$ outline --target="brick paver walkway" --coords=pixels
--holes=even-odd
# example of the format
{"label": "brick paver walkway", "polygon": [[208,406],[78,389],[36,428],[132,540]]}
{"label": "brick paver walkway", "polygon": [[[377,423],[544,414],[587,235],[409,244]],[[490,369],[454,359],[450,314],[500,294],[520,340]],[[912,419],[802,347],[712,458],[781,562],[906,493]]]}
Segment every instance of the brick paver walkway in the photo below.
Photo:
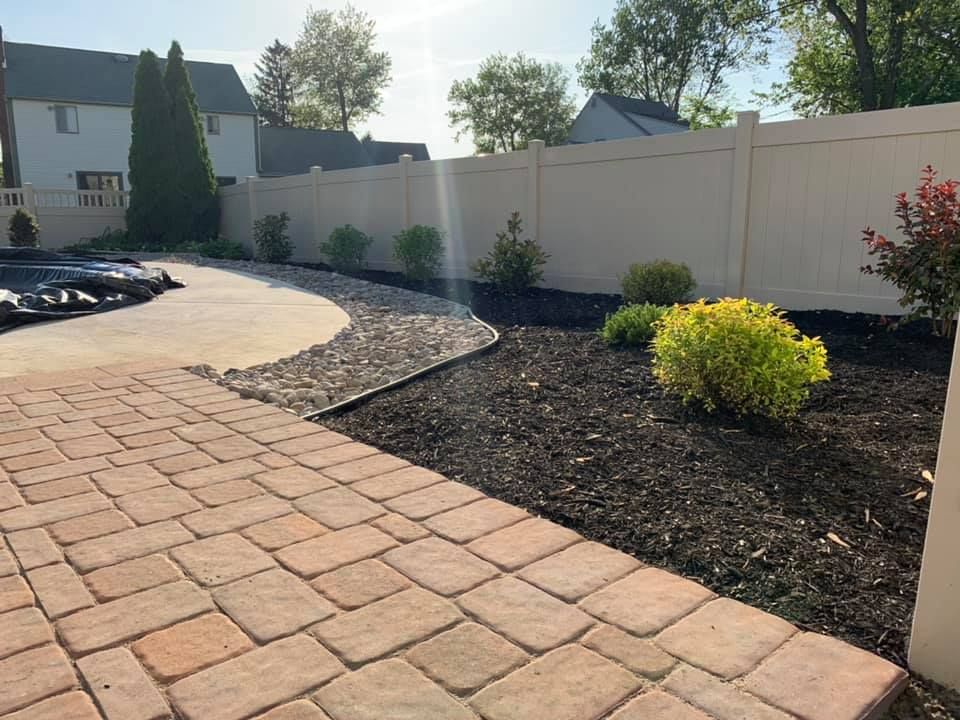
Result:
{"label": "brick paver walkway", "polygon": [[665,572],[421,468],[157,362],[0,381],[0,712],[2,720],[152,720],[175,717],[191,720],[422,720],[761,719],[851,720],[876,716],[901,688],[906,675],[893,665],[839,641],[811,633]]}

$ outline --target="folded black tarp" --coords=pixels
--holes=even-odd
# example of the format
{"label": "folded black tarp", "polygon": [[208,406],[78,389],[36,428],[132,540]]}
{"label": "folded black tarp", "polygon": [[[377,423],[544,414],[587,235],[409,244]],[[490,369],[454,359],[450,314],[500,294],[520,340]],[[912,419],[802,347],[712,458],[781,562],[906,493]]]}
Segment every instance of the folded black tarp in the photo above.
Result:
{"label": "folded black tarp", "polygon": [[148,268],[131,259],[105,259],[61,254],[27,248],[0,248],[0,333],[28,322],[65,318],[104,312],[128,305],[151,300],[168,289],[185,286],[179,279],[172,278],[161,268]]}

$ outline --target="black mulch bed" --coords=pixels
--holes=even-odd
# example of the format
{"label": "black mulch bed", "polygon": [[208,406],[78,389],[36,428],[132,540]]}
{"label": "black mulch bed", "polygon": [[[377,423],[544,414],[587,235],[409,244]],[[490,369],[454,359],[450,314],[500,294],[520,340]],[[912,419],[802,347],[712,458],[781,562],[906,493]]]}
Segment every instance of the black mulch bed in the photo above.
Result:
{"label": "black mulch bed", "polygon": [[[648,352],[608,349],[595,335],[605,313],[618,307],[618,297],[539,290],[524,298],[503,298],[480,284],[436,282],[425,290],[470,303],[477,315],[502,331],[501,344],[489,353],[376,398],[349,413],[323,420],[326,425],[544,516],[650,563],[698,580],[717,592],[783,616],[805,629],[837,636],[904,666],[930,497],[914,499],[918,490],[930,490],[920,471],[934,470],[952,343],[932,336],[921,323],[890,333],[874,317],[833,312],[796,312],[789,317],[807,334],[822,336],[830,354],[831,382],[817,385],[806,408],[788,428],[705,414],[664,396],[652,376]],[[370,280],[401,284],[392,273],[365,273]],[[830,532],[849,547],[828,539]]]}

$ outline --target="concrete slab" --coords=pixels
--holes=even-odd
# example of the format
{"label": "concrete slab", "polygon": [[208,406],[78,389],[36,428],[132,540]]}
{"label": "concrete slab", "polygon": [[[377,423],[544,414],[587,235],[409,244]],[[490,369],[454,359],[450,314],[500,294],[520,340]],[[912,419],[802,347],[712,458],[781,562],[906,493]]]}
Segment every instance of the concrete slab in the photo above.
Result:
{"label": "concrete slab", "polygon": [[157,263],[174,276],[182,277],[188,287],[170,291],[154,301],[98,315],[29,325],[0,336],[0,377],[138,361],[161,355],[191,362],[206,362],[221,371],[231,367],[244,368],[290,355],[315,344],[326,343],[349,322],[349,316],[331,300],[271,278],[233,271],[171,263]]}

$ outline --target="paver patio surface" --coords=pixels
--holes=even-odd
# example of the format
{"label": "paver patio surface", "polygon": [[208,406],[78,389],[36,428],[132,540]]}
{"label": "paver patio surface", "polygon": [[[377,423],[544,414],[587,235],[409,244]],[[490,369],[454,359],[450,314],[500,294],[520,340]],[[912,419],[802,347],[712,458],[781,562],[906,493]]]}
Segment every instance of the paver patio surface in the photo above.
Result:
{"label": "paver patio surface", "polygon": [[[246,720],[641,720],[857,720],[877,717],[904,686],[907,676],[901,668],[837,640],[801,630],[776,617],[714,594],[698,584],[653,567],[426,470],[271,407],[241,398],[162,360],[0,380],[0,720]],[[247,408],[259,408],[257,430],[246,432]]]}
{"label": "paver patio surface", "polygon": [[325,343],[350,322],[349,315],[331,300],[278,280],[234,271],[164,262],[163,269],[187,282],[187,287],[168,291],[152,301],[100,314],[24,326],[3,336],[3,362],[0,366],[0,377],[4,377],[148,359],[160,353],[184,362],[206,362],[221,371],[231,367],[244,368],[292,355],[312,345]]}

